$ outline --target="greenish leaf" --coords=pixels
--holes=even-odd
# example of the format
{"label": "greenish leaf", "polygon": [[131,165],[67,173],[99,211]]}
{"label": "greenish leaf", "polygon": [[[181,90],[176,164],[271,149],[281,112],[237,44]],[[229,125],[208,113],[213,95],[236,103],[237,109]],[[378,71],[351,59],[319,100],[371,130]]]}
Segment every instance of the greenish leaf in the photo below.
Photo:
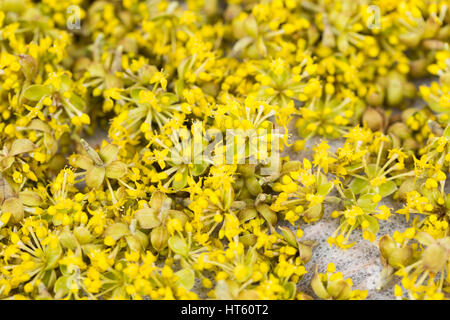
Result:
{"label": "greenish leaf", "polygon": [[69,290],[71,278],[70,276],[60,276],[56,281],[54,287],[54,291],[58,296],[59,297],[63,297],[67,295],[69,293],[70,289]]}
{"label": "greenish leaf", "polygon": [[174,179],[172,183],[172,188],[173,186],[174,191],[179,191],[184,188],[187,184],[188,170],[184,169],[183,168],[180,172],[182,175],[181,179],[177,181]]}
{"label": "greenish leaf", "polygon": [[170,238],[168,242],[169,248],[174,252],[182,256],[187,256],[188,254],[188,247],[186,241],[180,237],[176,235]]}
{"label": "greenish leaf", "polygon": [[178,279],[176,283],[178,288],[179,287],[184,287],[187,291],[191,290],[194,285],[195,279],[195,274],[193,270],[189,269],[181,269],[174,274],[178,276]]}
{"label": "greenish leaf", "polygon": [[318,186],[317,191],[317,195],[324,196],[328,195],[332,189],[333,187],[333,183],[331,182],[327,182],[329,183],[324,183]]}
{"label": "greenish leaf", "polygon": [[375,234],[378,232],[379,228],[379,224],[377,219],[372,216],[368,215],[366,215],[364,216],[369,223],[370,224],[368,228],[368,230]]}
{"label": "greenish leaf", "polygon": [[359,178],[355,178],[350,182],[349,186],[351,190],[354,194],[359,194],[367,187],[368,183],[367,181]]}
{"label": "greenish leaf", "polygon": [[38,101],[43,97],[51,94],[52,92],[51,88],[49,86],[41,85],[32,85],[26,88],[23,94],[25,98],[31,101]]}
{"label": "greenish leaf", "polygon": [[373,193],[369,193],[371,194],[365,194],[359,197],[359,198],[357,201],[357,205],[362,208],[365,213],[369,213],[373,212],[376,208],[377,207],[377,203],[375,203],[372,201]]}
{"label": "greenish leaf", "polygon": [[45,270],[49,270],[55,268],[57,265],[62,253],[62,248],[59,242],[57,242],[57,244],[53,246],[53,244],[49,244],[46,249],[46,266]]}
{"label": "greenish leaf", "polygon": [[383,184],[379,186],[379,192],[378,192],[380,196],[385,197],[390,195],[396,191],[397,189],[397,188],[396,184],[392,181],[388,181]]}

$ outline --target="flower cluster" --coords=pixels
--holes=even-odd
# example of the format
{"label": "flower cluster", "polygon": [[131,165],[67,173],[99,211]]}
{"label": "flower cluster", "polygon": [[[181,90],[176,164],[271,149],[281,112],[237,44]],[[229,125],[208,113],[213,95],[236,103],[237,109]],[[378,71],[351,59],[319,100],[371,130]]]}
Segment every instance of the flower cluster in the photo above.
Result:
{"label": "flower cluster", "polygon": [[[447,299],[450,292],[450,197],[446,188],[450,167],[450,8],[447,0],[374,1],[379,12],[371,12],[371,1],[292,0],[82,1],[6,1],[0,5],[0,299],[365,299],[369,292],[358,289],[330,262],[324,274],[316,270],[306,292],[301,291],[317,241],[346,250],[359,241],[379,242],[382,270],[380,288],[396,280],[394,295],[402,299]],[[336,230],[325,239],[304,239],[302,225],[316,222],[327,215],[336,220]],[[390,235],[379,235],[379,224],[396,214],[404,216],[409,228]],[[415,88],[414,79],[434,75],[434,82]],[[409,107],[412,99],[424,99],[424,107]],[[317,137],[321,140],[306,153],[301,152]],[[401,203],[396,209],[386,205],[389,198]]]}

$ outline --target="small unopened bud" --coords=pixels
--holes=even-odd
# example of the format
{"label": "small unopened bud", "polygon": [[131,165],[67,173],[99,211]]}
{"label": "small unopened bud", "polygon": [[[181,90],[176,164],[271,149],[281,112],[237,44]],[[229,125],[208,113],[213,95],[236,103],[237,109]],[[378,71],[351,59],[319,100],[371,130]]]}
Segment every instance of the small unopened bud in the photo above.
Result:
{"label": "small unopened bud", "polygon": [[397,122],[393,124],[388,128],[388,133],[390,133],[403,140],[407,138],[411,137],[411,131],[405,123],[401,122]]}
{"label": "small unopened bud", "polygon": [[158,252],[162,250],[167,247],[168,244],[169,234],[166,228],[162,226],[153,229],[150,237],[151,243],[154,249]]}
{"label": "small unopened bud", "polygon": [[396,72],[391,72],[393,73],[390,73],[387,79],[387,101],[390,106],[396,106],[400,104],[403,99],[403,90],[404,90],[403,86],[404,80],[403,76]]}
{"label": "small unopened bud", "polygon": [[386,123],[386,116],[383,110],[371,108],[369,108],[371,107],[367,108],[363,116],[363,122],[367,124],[369,128],[373,131],[382,131],[385,129]]}

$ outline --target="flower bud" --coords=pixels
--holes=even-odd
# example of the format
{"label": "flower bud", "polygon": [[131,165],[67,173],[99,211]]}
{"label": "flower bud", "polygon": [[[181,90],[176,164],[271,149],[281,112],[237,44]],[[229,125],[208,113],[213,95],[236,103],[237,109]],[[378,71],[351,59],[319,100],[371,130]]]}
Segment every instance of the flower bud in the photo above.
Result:
{"label": "flower bud", "polygon": [[386,117],[384,111],[380,109],[376,109],[372,108],[368,107],[370,108],[367,108],[363,116],[363,122],[367,124],[369,128],[373,131],[383,131],[386,125]]}
{"label": "flower bud", "polygon": [[167,230],[164,226],[160,226],[153,229],[150,236],[151,243],[154,249],[158,252],[159,252],[168,246],[169,234]]}
{"label": "flower bud", "polygon": [[411,137],[411,131],[404,122],[397,122],[393,124],[388,128],[388,133],[390,133],[403,140],[407,138]]}
{"label": "flower bud", "polygon": [[391,106],[397,106],[402,101],[403,97],[403,92],[404,88],[403,87],[404,80],[403,76],[396,72],[391,72],[388,77],[387,80],[387,101],[390,107]]}

